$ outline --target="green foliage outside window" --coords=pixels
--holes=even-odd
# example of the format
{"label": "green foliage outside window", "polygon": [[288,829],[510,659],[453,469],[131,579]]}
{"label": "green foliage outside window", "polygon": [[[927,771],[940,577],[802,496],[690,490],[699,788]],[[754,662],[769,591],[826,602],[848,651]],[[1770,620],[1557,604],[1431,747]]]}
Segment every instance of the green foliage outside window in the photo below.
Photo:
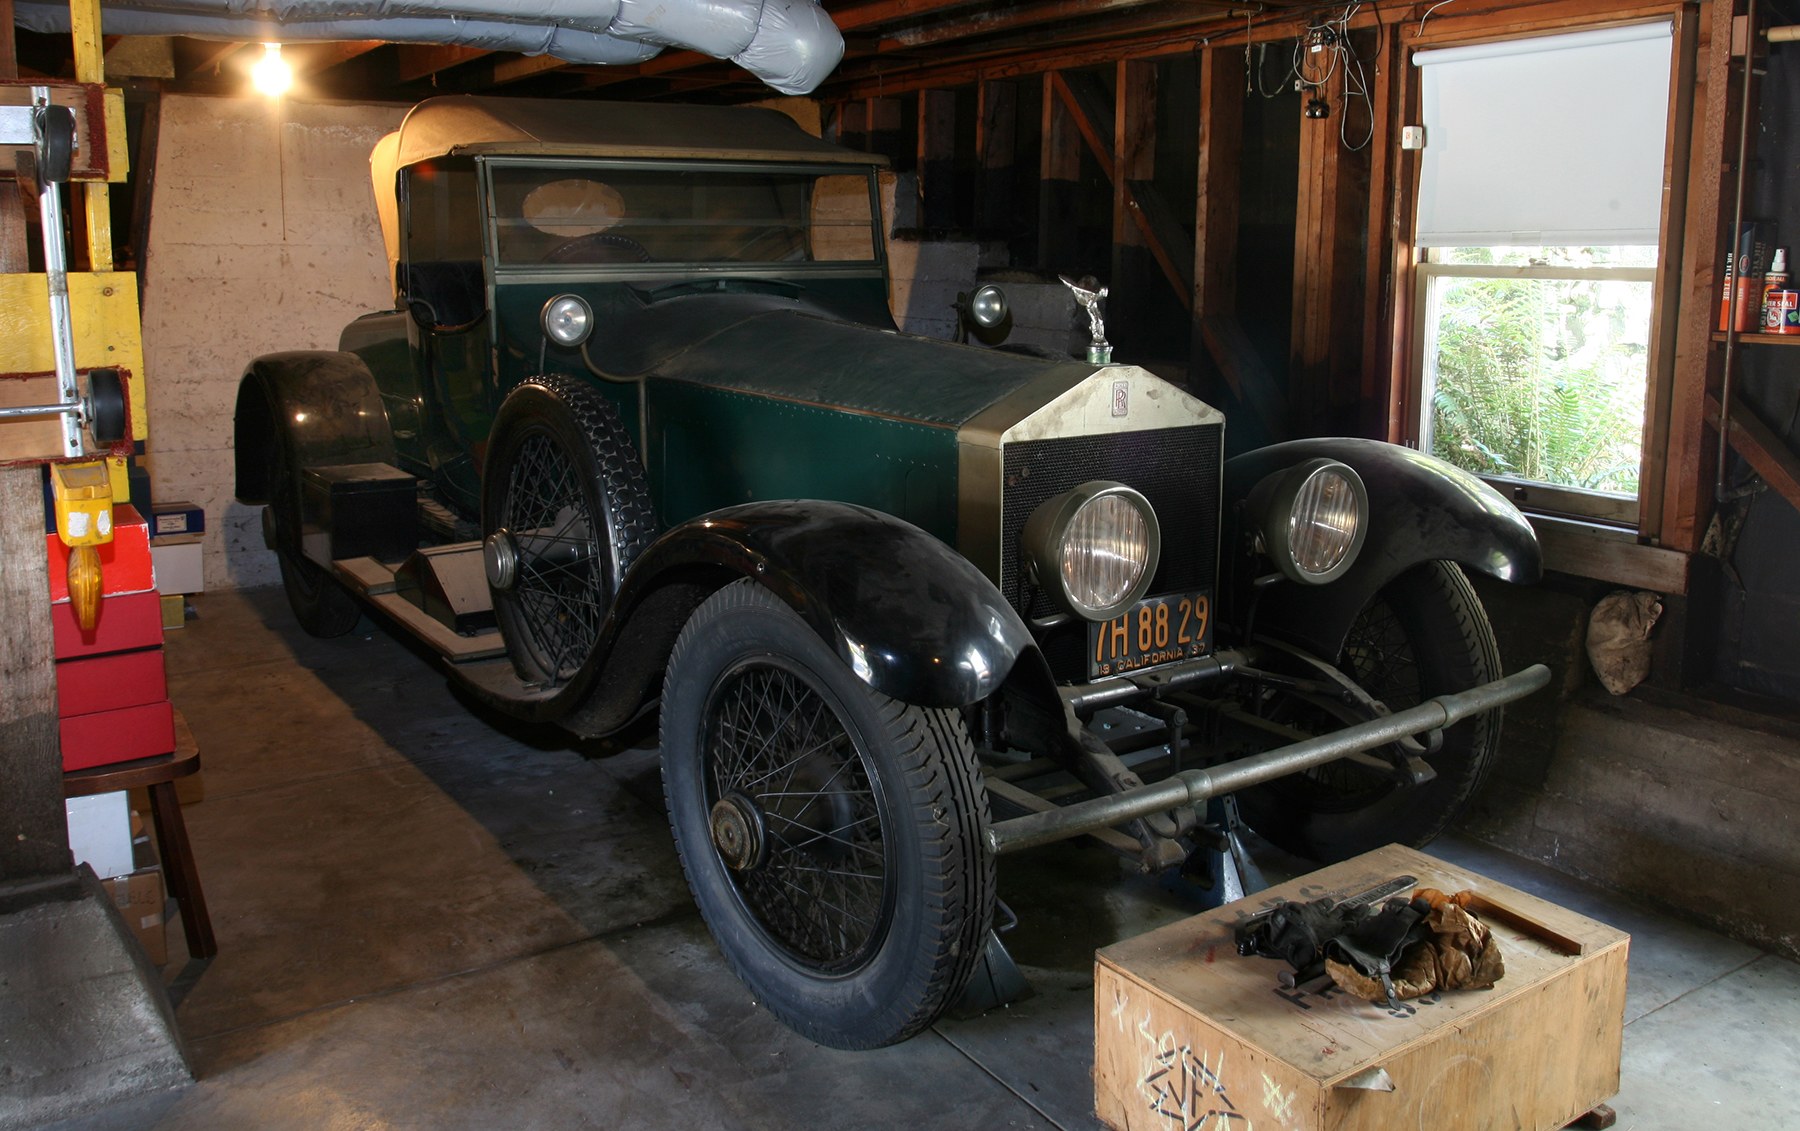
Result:
{"label": "green foliage outside window", "polygon": [[[1435,335],[1431,346],[1434,371],[1430,427],[1433,453],[1476,473],[1631,495],[1638,489],[1646,379],[1651,283],[1613,279],[1480,278],[1441,276],[1434,280]],[[1639,266],[1634,260],[1654,249],[1511,249],[1467,248],[1440,254],[1440,262],[1545,266]]]}

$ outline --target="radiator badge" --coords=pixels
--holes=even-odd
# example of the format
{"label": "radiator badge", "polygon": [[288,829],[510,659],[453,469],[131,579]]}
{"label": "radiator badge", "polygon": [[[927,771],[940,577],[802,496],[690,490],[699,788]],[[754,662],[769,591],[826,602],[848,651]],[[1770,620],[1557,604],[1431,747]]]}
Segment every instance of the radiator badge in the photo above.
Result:
{"label": "radiator badge", "polygon": [[1111,416],[1116,417],[1126,417],[1129,413],[1129,401],[1130,383],[1125,380],[1118,380],[1113,383],[1112,390],[1112,405]]}

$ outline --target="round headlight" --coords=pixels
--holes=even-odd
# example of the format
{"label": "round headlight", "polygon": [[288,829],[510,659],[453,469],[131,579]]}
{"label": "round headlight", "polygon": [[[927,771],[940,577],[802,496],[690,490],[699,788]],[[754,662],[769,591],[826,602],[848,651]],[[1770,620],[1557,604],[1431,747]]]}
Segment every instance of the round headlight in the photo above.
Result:
{"label": "round headlight", "polygon": [[1000,326],[1008,317],[1009,307],[1004,292],[997,286],[987,284],[978,288],[969,299],[968,309],[971,320],[981,329],[993,329]]}
{"label": "round headlight", "polygon": [[1121,484],[1095,480],[1041,503],[1027,522],[1022,536],[1024,554],[1034,580],[1060,609],[1089,620],[1102,621],[1117,616],[1144,595],[1154,574],[1160,551],[1160,531],[1154,511],[1142,494]]}
{"label": "round headlight", "polygon": [[1340,577],[1354,562],[1366,536],[1367,496],[1363,483],[1352,468],[1334,460],[1316,459],[1271,475],[1258,484],[1251,497],[1253,512],[1257,514],[1264,550],[1282,572],[1293,580],[1320,585]]}
{"label": "round headlight", "polygon": [[593,321],[591,309],[580,296],[565,294],[553,298],[546,303],[541,314],[541,324],[548,337],[559,345],[566,347],[574,347],[583,343],[591,332]]}

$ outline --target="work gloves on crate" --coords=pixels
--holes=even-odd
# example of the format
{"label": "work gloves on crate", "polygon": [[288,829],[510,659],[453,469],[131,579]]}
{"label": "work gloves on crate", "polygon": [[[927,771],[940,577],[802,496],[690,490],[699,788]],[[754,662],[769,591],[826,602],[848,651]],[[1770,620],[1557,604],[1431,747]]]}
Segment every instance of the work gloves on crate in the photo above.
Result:
{"label": "work gloves on crate", "polygon": [[1439,990],[1491,988],[1505,973],[1499,947],[1486,926],[1466,909],[1469,892],[1451,896],[1426,887],[1407,897],[1364,905],[1349,899],[1340,904],[1328,897],[1304,903],[1288,902],[1239,924],[1236,935],[1239,953],[1282,959],[1293,968],[1297,985],[1324,974],[1348,992],[1371,1001],[1393,1003]]}

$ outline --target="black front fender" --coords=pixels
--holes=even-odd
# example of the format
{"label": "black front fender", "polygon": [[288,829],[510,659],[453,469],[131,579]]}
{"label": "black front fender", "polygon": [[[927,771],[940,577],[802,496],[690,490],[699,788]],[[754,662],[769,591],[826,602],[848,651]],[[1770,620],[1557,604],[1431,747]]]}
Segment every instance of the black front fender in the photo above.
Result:
{"label": "black front fender", "polygon": [[627,609],[662,580],[704,569],[718,575],[750,576],[776,594],[806,620],[864,682],[884,695],[920,706],[957,707],[982,700],[1000,688],[1021,653],[1034,646],[1027,627],[988,579],[963,557],[920,528],[881,512],[837,502],[802,500],[746,504],[712,512],[667,531],[633,565],[618,600]]}
{"label": "black front fender", "polygon": [[[1532,584],[1542,576],[1542,556],[1534,531],[1518,509],[1475,475],[1412,449],[1368,439],[1318,438],[1273,445],[1229,459],[1225,466],[1226,498],[1242,500],[1264,476],[1320,456],[1338,460],[1355,469],[1368,490],[1370,513],[1367,537],[1356,563],[1335,582],[1317,587],[1283,580],[1265,591],[1256,607],[1255,631],[1303,645],[1320,656],[1336,656],[1356,615],[1381,587],[1409,568],[1430,560],[1450,560],[1503,581]],[[1240,515],[1234,515],[1228,553],[1232,559],[1234,619],[1241,619],[1252,579],[1274,568],[1247,548]]]}
{"label": "black front fender", "polygon": [[270,501],[266,455],[269,443],[288,443],[291,460],[293,469],[349,463],[394,463],[395,452],[388,420],[375,380],[362,359],[353,354],[327,351],[295,351],[258,356],[248,364],[239,386],[234,425],[236,475],[235,496],[246,504],[261,504]]}

